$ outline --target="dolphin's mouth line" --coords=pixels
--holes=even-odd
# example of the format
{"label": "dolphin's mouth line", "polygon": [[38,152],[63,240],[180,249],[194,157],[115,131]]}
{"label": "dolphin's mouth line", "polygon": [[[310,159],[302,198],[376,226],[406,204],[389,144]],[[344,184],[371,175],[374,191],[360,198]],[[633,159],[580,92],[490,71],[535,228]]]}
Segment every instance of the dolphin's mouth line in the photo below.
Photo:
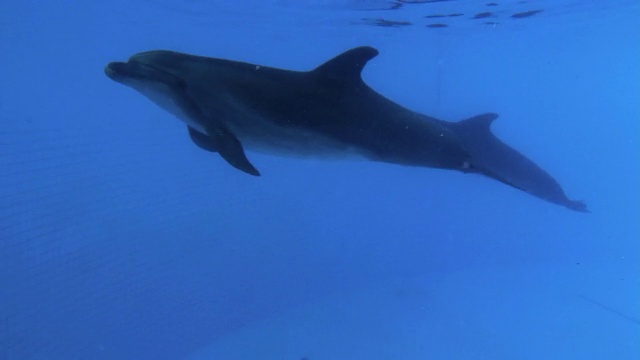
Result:
{"label": "dolphin's mouth line", "polygon": [[113,78],[114,75],[116,75],[116,71],[112,68],[111,64],[108,64],[105,68],[105,72],[108,77]]}
{"label": "dolphin's mouth line", "polygon": [[171,76],[175,76],[175,75],[165,70],[151,64],[134,59],[131,59],[126,62],[112,62],[108,64],[105,68],[105,72],[107,76],[113,79],[120,76],[129,77],[136,77],[133,75],[137,72],[142,72],[139,70],[144,69],[163,74]]}
{"label": "dolphin's mouth line", "polygon": [[151,64],[135,59],[131,59],[129,60],[128,60],[127,64],[133,64],[151,69],[158,71],[165,72],[167,72]]}
{"label": "dolphin's mouth line", "polygon": [[125,73],[118,68],[124,67],[123,66],[127,63],[119,62],[111,62],[106,66],[104,70],[106,75],[113,80],[117,80],[120,76],[125,76]]}

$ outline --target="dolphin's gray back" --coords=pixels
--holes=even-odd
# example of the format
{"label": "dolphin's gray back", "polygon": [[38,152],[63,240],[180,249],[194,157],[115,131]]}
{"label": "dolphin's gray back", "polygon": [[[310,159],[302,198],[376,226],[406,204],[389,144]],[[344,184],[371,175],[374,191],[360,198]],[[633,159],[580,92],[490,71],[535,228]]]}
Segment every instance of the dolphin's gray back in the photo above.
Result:
{"label": "dolphin's gray back", "polygon": [[153,51],[135,55],[126,63],[112,63],[107,68],[107,74],[118,81],[126,82],[127,77],[144,82],[147,75],[151,84],[168,87],[175,103],[186,117],[191,139],[204,150],[218,152],[228,163],[252,175],[260,174],[244,153],[244,148],[277,153],[318,156],[357,156],[377,161],[406,165],[449,169],[483,174],[525,191],[537,197],[580,211],[587,211],[582,202],[569,200],[555,179],[529,159],[495,137],[490,130],[490,124],[498,115],[486,114],[458,123],[445,122],[407,109],[382,96],[365,84],[360,75],[367,62],[379,53],[371,47],[359,47],[341,54],[310,71],[292,71],[234,61],[183,54],[169,51]]}
{"label": "dolphin's gray back", "polygon": [[182,71],[181,75],[189,85],[186,95],[197,103],[205,117],[222,121],[247,148],[274,152],[295,153],[299,155],[340,156],[356,155],[379,161],[400,162],[409,165],[449,168],[463,164],[468,155],[456,135],[433,118],[408,110],[380,95],[362,81],[361,72],[366,62],[378,53],[374,48],[362,47],[346,52],[311,71],[303,72],[284,70],[240,62],[185,55],[176,55]]}

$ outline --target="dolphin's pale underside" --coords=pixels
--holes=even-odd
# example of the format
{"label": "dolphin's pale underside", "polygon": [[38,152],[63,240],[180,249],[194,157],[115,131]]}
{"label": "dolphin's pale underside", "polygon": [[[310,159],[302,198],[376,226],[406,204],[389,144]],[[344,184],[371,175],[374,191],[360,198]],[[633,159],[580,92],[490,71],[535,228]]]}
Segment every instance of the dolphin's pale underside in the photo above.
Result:
{"label": "dolphin's pale underside", "polygon": [[495,137],[489,128],[498,115],[489,113],[458,122],[447,122],[409,110],[380,95],[363,82],[361,72],[367,62],[379,53],[370,47],[358,47],[341,54],[311,71],[299,72],[228,60],[190,55],[171,51],[152,51],[136,54],[126,62],[111,62],[104,71],[112,79],[135,89],[185,122],[192,141],[205,150],[217,153],[234,167],[251,175],[260,175],[246,155],[244,149],[299,155],[356,156],[371,160],[406,165],[457,170],[485,175],[522,190],[536,197],[579,211],[587,212],[584,202],[570,200],[555,179],[529,159]]}

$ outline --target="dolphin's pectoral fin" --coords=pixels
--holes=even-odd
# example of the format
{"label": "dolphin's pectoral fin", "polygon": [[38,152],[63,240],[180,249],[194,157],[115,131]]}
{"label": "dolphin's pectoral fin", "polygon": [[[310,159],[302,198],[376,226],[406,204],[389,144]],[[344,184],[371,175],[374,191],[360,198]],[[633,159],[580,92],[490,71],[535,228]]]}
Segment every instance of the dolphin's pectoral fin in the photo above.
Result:
{"label": "dolphin's pectoral fin", "polygon": [[581,212],[589,213],[591,212],[588,208],[586,203],[582,201],[578,200],[570,200],[570,199],[565,203],[563,205],[570,209]]}
{"label": "dolphin's pectoral fin", "polygon": [[362,46],[347,51],[339,55],[317,67],[312,73],[317,74],[323,78],[343,79],[352,81],[361,80],[361,72],[368,61],[378,55],[378,50],[372,47]]}
{"label": "dolphin's pectoral fin", "polygon": [[218,135],[216,141],[218,145],[218,151],[223,158],[230,164],[236,168],[251,175],[260,176],[260,174],[256,168],[249,161],[239,140],[234,136],[230,134],[226,134],[222,135]]}
{"label": "dolphin's pectoral fin", "polygon": [[213,139],[207,135],[200,132],[188,126],[189,135],[192,141],[199,147],[207,151],[214,152],[219,152]]}
{"label": "dolphin's pectoral fin", "polygon": [[231,165],[240,170],[251,175],[260,176],[260,174],[256,168],[250,163],[239,140],[231,133],[223,129],[217,129],[210,131],[208,131],[210,142],[221,156]]}
{"label": "dolphin's pectoral fin", "polygon": [[214,152],[218,152],[229,164],[242,171],[255,176],[261,175],[250,162],[245,155],[243,147],[236,137],[227,131],[221,130],[215,130],[211,131],[212,135],[204,134],[188,126],[189,135],[193,142],[199,147],[207,151]]}

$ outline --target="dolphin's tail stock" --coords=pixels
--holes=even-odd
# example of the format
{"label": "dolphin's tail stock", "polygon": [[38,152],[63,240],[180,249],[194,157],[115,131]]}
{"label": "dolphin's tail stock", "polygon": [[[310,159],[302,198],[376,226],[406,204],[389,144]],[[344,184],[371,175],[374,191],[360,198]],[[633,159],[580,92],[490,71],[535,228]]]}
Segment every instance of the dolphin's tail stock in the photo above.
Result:
{"label": "dolphin's tail stock", "polygon": [[545,171],[528,158],[504,143],[492,133],[490,128],[492,123],[498,116],[497,114],[487,113],[454,123],[446,123],[446,125],[459,136],[467,147],[472,157],[472,166],[480,173],[526,192],[532,195],[550,202],[564,206],[570,209],[582,212],[589,212],[585,203],[569,199],[558,182]]}

